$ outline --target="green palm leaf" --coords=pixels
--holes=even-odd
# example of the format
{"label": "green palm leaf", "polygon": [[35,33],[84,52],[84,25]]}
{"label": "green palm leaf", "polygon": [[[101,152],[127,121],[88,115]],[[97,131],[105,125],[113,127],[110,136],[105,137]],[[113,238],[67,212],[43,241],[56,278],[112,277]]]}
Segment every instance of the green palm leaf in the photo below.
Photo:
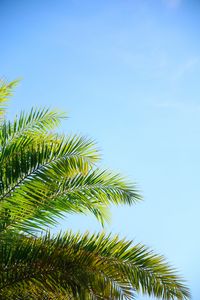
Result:
{"label": "green palm leaf", "polygon": [[[103,223],[105,218],[105,209],[108,208],[111,203],[118,204],[131,204],[141,199],[141,198],[134,186],[128,184],[118,175],[114,175],[106,171],[102,172],[97,170],[91,171],[86,175],[84,173],[74,174],[70,175],[68,168],[62,165],[55,166],[51,169],[41,173],[32,180],[26,182],[9,197],[5,198],[1,208],[10,210],[11,217],[19,228],[34,228],[34,226],[45,229],[41,225],[45,226],[55,224],[58,217],[62,217],[64,212],[80,212],[84,213],[90,211]],[[16,225],[11,223],[10,225]]]}
{"label": "green palm leaf", "polygon": [[64,137],[54,136],[54,139],[50,134],[50,138],[41,136],[39,141],[32,141],[25,145],[22,141],[17,145],[11,149],[6,148],[1,154],[1,159],[0,159],[2,168],[1,171],[1,193],[0,200],[4,199],[27,181],[33,179],[41,174],[46,174],[44,173],[53,169],[53,168],[57,169],[60,165],[65,167],[65,172],[72,173],[87,172],[90,166],[98,160],[98,153],[94,146],[93,142],[83,137],[75,136],[66,138]]}
{"label": "green palm leaf", "polygon": [[8,99],[12,94],[12,92],[13,88],[17,85],[18,81],[18,80],[13,81],[9,83],[7,83],[3,80],[0,80],[0,119],[1,121],[5,113],[6,106]]}
{"label": "green palm leaf", "polygon": [[71,295],[72,299],[115,299],[116,294],[118,299],[133,299],[136,292],[142,292],[150,296],[154,295],[163,299],[188,299],[189,295],[188,289],[183,285],[182,280],[177,274],[175,270],[168,265],[161,256],[155,254],[144,246],[139,244],[133,246],[131,241],[120,240],[117,236],[106,236],[104,233],[90,236],[87,232],[85,235],[67,233],[63,236],[51,237],[48,235],[43,238],[37,239],[22,237],[16,238],[14,244],[1,245],[1,269],[0,290],[2,295],[6,295],[8,289],[10,292],[21,294],[21,291],[26,290],[31,287],[32,293],[37,295],[39,289],[41,289],[47,294],[52,292],[61,293],[60,297]]}

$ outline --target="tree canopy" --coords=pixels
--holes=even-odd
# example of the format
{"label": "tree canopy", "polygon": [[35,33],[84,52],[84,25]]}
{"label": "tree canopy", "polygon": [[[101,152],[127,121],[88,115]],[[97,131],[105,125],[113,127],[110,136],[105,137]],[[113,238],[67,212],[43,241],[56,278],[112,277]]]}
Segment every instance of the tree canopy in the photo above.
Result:
{"label": "tree canopy", "polygon": [[133,299],[138,292],[164,299],[189,299],[190,293],[183,280],[162,256],[156,254],[141,244],[134,245],[132,241],[127,241],[111,234],[100,233],[95,235],[87,233],[82,235],[69,232],[53,236],[49,230],[53,226],[68,213],[92,213],[103,224],[107,219],[110,204],[121,204],[132,205],[142,199],[135,184],[130,183],[120,175],[107,170],[100,169],[97,164],[100,158],[99,152],[94,142],[86,137],[75,135],[63,135],[56,132],[57,127],[65,116],[62,112],[48,109],[31,109],[29,113],[22,112],[11,122],[5,116],[7,101],[16,82],[6,83],[2,81],[0,85],[0,159],[1,163],[0,178],[0,236],[1,240],[0,253],[0,298],[6,299]]}

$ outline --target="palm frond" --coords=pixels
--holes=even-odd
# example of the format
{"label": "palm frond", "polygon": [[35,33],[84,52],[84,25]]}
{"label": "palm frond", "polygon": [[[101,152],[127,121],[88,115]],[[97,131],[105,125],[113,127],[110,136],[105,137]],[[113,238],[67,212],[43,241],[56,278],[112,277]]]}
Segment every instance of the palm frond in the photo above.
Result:
{"label": "palm frond", "polygon": [[63,164],[60,164],[42,172],[42,171],[34,178],[26,182],[9,197],[4,199],[2,206],[3,209],[9,209],[13,226],[18,226],[28,229],[40,228],[44,229],[46,226],[55,224],[59,217],[64,217],[63,213],[82,212],[82,213],[91,212],[103,223],[106,217],[105,213],[111,203],[118,204],[126,204],[130,205],[142,199],[135,186],[128,183],[118,175],[113,174],[107,171],[91,170],[88,174],[82,173],[70,175],[67,167]]}
{"label": "palm frond", "polygon": [[30,238],[21,236],[15,239],[14,243],[1,246],[0,260],[1,264],[0,281],[0,288],[1,294],[6,295],[7,290],[20,293],[21,290],[27,290],[32,284],[32,292],[37,291],[39,288],[48,294],[62,292],[61,298],[64,295],[71,295],[71,299],[115,299],[116,294],[118,299],[133,299],[136,292],[142,292],[150,296],[153,296],[167,300],[176,299],[181,300],[188,299],[190,295],[182,280],[173,268],[166,263],[162,256],[157,255],[143,245],[135,245],[130,241],[121,240],[116,236],[105,235],[104,233],[90,236],[87,232],[85,235],[67,233],[63,236],[51,237],[48,235],[43,238],[39,239]]}
{"label": "palm frond", "polygon": [[25,182],[29,181],[42,174],[51,174],[51,172],[59,172],[60,167],[65,167],[65,176],[70,173],[75,174],[82,172],[87,173],[90,167],[99,160],[99,155],[94,143],[94,142],[84,137],[76,136],[69,137],[51,136],[50,134],[49,140],[46,135],[43,140],[40,135],[40,141],[34,141],[27,145],[20,140],[20,143],[15,143],[15,146],[11,148],[7,147],[2,151],[0,159],[1,164],[0,179],[1,184],[0,189],[0,201],[8,196],[10,197],[15,190],[20,188]]}
{"label": "palm frond", "polygon": [[13,88],[17,85],[18,81],[18,80],[13,81],[9,83],[7,83],[3,80],[0,80],[0,120],[2,120],[3,116],[4,116],[7,102],[9,98],[12,94],[12,92]]}
{"label": "palm frond", "polygon": [[0,143],[3,153],[5,148],[12,144],[18,144],[14,146],[16,147],[24,138],[29,139],[37,138],[38,133],[40,135],[48,132],[56,127],[60,124],[61,119],[65,118],[65,114],[55,110],[45,109],[47,108],[39,109],[35,109],[33,107],[29,113],[21,112],[19,116],[16,116],[13,122],[5,120],[1,128]]}

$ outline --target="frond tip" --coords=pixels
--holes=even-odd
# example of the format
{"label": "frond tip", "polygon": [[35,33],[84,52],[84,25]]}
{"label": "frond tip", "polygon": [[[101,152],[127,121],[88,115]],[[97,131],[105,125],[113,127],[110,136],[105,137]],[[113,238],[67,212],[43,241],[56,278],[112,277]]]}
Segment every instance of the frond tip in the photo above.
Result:
{"label": "frond tip", "polygon": [[20,80],[17,80],[7,83],[4,80],[0,79],[0,118],[2,118],[5,112],[6,105],[6,101],[7,103],[9,97],[12,95],[12,91],[15,86],[16,86],[19,81]]}

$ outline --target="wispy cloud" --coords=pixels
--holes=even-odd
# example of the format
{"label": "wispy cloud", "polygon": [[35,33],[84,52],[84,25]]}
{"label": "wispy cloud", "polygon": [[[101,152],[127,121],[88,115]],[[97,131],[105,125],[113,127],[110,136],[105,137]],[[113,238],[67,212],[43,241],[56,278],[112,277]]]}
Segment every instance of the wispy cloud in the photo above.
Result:
{"label": "wispy cloud", "polygon": [[162,101],[154,102],[154,107],[162,109],[165,109],[179,111],[191,113],[198,112],[199,114],[200,110],[200,106],[199,104],[194,102],[190,102],[171,100],[166,100]]}
{"label": "wispy cloud", "polygon": [[182,0],[163,0],[164,3],[169,7],[173,9],[175,9],[179,7],[180,7],[180,6],[182,2]]}
{"label": "wispy cloud", "polygon": [[189,59],[185,61],[185,62],[178,66],[173,76],[172,77],[173,80],[176,80],[181,78],[186,75],[192,71],[199,65],[200,59],[199,57],[193,57]]}

